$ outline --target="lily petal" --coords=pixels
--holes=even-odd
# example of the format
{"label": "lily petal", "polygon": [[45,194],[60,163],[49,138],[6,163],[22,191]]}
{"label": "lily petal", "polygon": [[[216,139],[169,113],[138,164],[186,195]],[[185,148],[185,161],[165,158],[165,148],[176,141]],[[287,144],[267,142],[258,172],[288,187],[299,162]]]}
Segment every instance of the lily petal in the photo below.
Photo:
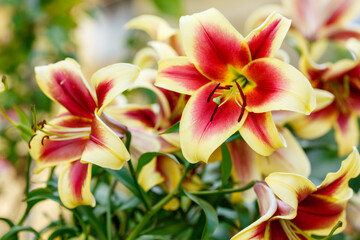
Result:
{"label": "lily petal", "polygon": [[[220,107],[211,99],[207,102],[208,97],[217,84],[215,83],[209,83],[199,89],[189,100],[186,106],[185,106],[180,124],[180,141],[185,158],[191,163],[195,163],[200,161],[207,162],[210,156],[223,142],[240,128],[246,118],[247,110],[239,123],[238,120],[241,109],[235,100],[231,98]],[[218,109],[214,115],[215,108]]]}
{"label": "lily petal", "polygon": [[91,171],[92,164],[84,164],[79,161],[75,161],[65,165],[62,171],[58,181],[58,186],[59,194],[61,201],[66,207],[70,208],[74,208],[80,205],[88,205],[95,206],[95,200],[90,191]]}
{"label": "lily petal", "polygon": [[349,194],[349,190],[348,183],[351,178],[357,177],[360,173],[360,157],[357,149],[353,146],[353,152],[343,161],[339,170],[335,173],[328,173],[325,179],[318,188],[318,191],[315,193],[318,195],[330,196],[339,199],[344,198],[348,198]]}
{"label": "lily petal", "polygon": [[105,111],[106,114],[116,121],[125,125],[130,128],[136,128],[140,127],[147,128],[154,128],[156,125],[157,117],[153,110],[152,110],[151,106],[145,106],[135,104],[122,107],[112,106],[108,107]]}
{"label": "lily petal", "polygon": [[210,79],[221,82],[233,77],[233,73],[229,69],[229,64],[236,69],[240,69],[250,61],[250,53],[246,42],[243,42],[243,38],[221,13],[214,8],[189,16],[184,16],[180,18],[180,28],[182,35],[186,54],[200,72]]}
{"label": "lily petal", "polygon": [[96,115],[93,120],[91,128],[91,132],[89,140],[86,144],[84,151],[81,158],[82,162],[92,163],[105,168],[115,169],[119,169],[123,166],[124,162],[130,159],[130,156],[124,144],[114,132]]}
{"label": "lily petal", "polygon": [[340,113],[337,119],[337,121],[335,125],[335,139],[337,143],[338,147],[338,155],[340,156],[344,156],[352,151],[352,146],[358,146],[359,142],[359,129],[357,117],[355,114],[344,114]]}
{"label": "lily petal", "polygon": [[138,181],[141,187],[146,191],[148,191],[153,187],[163,182],[164,182],[164,178],[158,170],[157,172],[157,159],[153,158],[150,162],[143,167],[140,172],[138,177]]}
{"label": "lily petal", "polygon": [[313,139],[318,138],[324,135],[332,129],[335,124],[338,114],[338,113],[334,104],[333,104],[321,110],[313,112],[308,116],[301,116],[289,123],[295,132],[300,138],[307,139]]}
{"label": "lily petal", "polygon": [[[329,233],[339,220],[346,223],[345,214],[345,210],[348,199],[339,201],[335,200],[330,197],[326,197],[320,196],[315,193],[315,194],[309,196],[303,201],[299,205],[297,212],[297,216],[291,221],[299,228],[311,234],[322,235],[328,235]],[[336,230],[336,234],[340,232],[345,228],[345,224],[342,227]]]}
{"label": "lily petal", "polygon": [[291,206],[292,208],[297,209],[299,203],[311,194],[317,190],[316,186],[309,180],[303,176],[289,173],[281,173],[273,173],[266,177],[265,181],[269,186],[276,196],[284,202]]}
{"label": "lily petal", "polygon": [[244,124],[239,131],[241,135],[244,139],[254,151],[264,156],[267,156],[274,152],[275,150],[285,146],[285,144],[281,136],[280,136],[273,120],[270,112],[262,113],[253,113],[249,112]]}
{"label": "lily petal", "polygon": [[168,39],[175,34],[176,34],[176,30],[170,27],[168,23],[163,19],[159,17],[152,15],[141,15],[141,16],[134,18],[128,22],[125,26],[128,29],[137,29],[142,30],[149,34],[152,39],[154,40],[163,41]]}
{"label": "lily petal", "polygon": [[122,63],[114,64],[103,68],[94,73],[91,79],[92,84],[94,85],[97,97],[98,107],[99,108],[98,113],[99,114],[102,112],[103,108],[107,106],[113,99],[128,88],[135,80],[139,74],[140,70],[137,66],[130,64]]}
{"label": "lily petal", "polygon": [[191,95],[198,89],[211,81],[204,76],[203,76],[188,59],[187,57],[177,57],[175,58],[171,58],[160,60],[158,64],[159,64],[158,77],[157,77],[155,85],[159,87],[174,91],[180,93]]}
{"label": "lily petal", "polygon": [[[89,119],[65,114],[55,118],[49,122],[51,125],[45,125],[44,130],[62,135],[67,135],[68,137],[49,136],[38,130],[30,142],[30,154],[36,160],[37,169],[35,170],[36,174],[45,168],[57,165],[63,163],[71,162],[80,159],[83,151],[88,140],[88,136],[90,129],[91,123]],[[77,133],[79,136],[75,137]]]}
{"label": "lily petal", "polygon": [[[230,153],[232,164],[232,177],[237,186],[240,187],[244,186],[254,180],[262,180],[262,175],[260,169],[260,156],[253,151],[244,140],[236,140],[226,144]],[[240,193],[245,202],[249,202],[253,201],[256,197],[252,189]]]}
{"label": "lily petal", "polygon": [[67,58],[66,60],[44,66],[36,67],[35,69],[36,79],[38,84],[41,89],[48,97],[64,106],[68,111],[77,116],[83,117],[92,118],[96,105],[95,99],[92,94],[89,86],[83,76],[78,63],[74,60]]}
{"label": "lily petal", "polygon": [[264,58],[262,59],[255,60],[243,68],[243,75],[256,86],[249,86],[250,90],[245,90],[245,94],[247,98],[247,109],[252,112],[264,112],[276,110],[288,110],[308,114],[316,107],[316,100],[314,92],[308,80],[295,68],[277,59]]}
{"label": "lily petal", "polygon": [[291,20],[287,19],[278,13],[274,12],[264,21],[264,23],[254,30],[245,38],[248,44],[251,54],[253,60],[260,58],[269,57],[273,57],[278,49],[279,49],[289,29],[291,24]]}
{"label": "lily petal", "polygon": [[287,146],[279,149],[274,152],[260,163],[261,168],[263,175],[268,175],[273,172],[281,172],[296,173],[308,177],[310,174],[311,169],[310,162],[304,151],[296,139],[292,134],[287,128],[281,128],[280,132],[286,142]]}
{"label": "lily petal", "polygon": [[231,240],[263,240],[264,238],[266,225],[268,220],[273,216],[277,209],[277,202],[275,197],[273,193],[269,187],[262,183],[255,183],[254,189],[258,197],[259,201],[260,215],[262,216],[258,220],[253,223],[231,238]]}

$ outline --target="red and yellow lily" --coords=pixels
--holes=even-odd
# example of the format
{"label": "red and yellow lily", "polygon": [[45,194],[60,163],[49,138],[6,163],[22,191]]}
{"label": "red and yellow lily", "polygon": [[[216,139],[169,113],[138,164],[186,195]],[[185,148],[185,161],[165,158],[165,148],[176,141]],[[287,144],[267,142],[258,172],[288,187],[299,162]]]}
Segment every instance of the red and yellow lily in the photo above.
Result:
{"label": "red and yellow lily", "polygon": [[292,127],[299,137],[307,139],[312,139],[317,138],[325,134],[333,128],[335,129],[335,139],[338,145],[338,152],[341,157],[351,152],[352,146],[357,146],[359,142],[359,129],[357,120],[360,113],[360,88],[359,83],[360,60],[352,60],[346,59],[333,63],[328,63],[320,65],[315,64],[306,54],[300,59],[300,66],[301,70],[309,79],[314,88],[321,89],[331,92],[334,96],[334,101],[329,105],[323,108],[315,110],[310,116],[301,116],[291,123]]}
{"label": "red and yellow lily", "polygon": [[337,41],[339,40],[343,41],[352,38],[360,39],[360,35],[359,26],[354,23],[350,24],[352,20],[355,19],[360,9],[360,3],[356,0],[282,0],[282,5],[266,5],[256,10],[249,18],[246,25],[250,28],[264,19],[266,15],[275,10],[292,19],[292,30],[299,33],[301,37],[309,41],[318,41],[322,39],[329,39]]}
{"label": "red and yellow lily", "polygon": [[339,170],[335,173],[329,173],[320,185],[316,186],[306,178],[300,175],[287,173],[274,173],[270,175],[265,179],[265,183],[257,183],[254,187],[259,200],[260,212],[261,217],[252,224],[244,229],[233,237],[232,240],[244,240],[277,239],[282,240],[311,239],[310,234],[321,235],[328,235],[340,220],[344,224],[337,229],[335,233],[341,232],[346,226],[345,209],[348,201],[354,193],[348,185],[349,180],[358,176],[360,172],[360,157],[358,152],[355,147],[353,152],[343,161]]}
{"label": "red and yellow lily", "polygon": [[180,22],[180,30],[182,35],[186,57],[178,57],[160,60],[158,77],[155,85],[177,92],[192,95],[184,109],[180,124],[180,141],[184,155],[189,162],[208,161],[210,155],[230,136],[239,129],[243,138],[254,150],[263,155],[270,155],[274,150],[285,146],[275,126],[270,111],[275,110],[289,110],[308,114],[313,110],[315,103],[314,93],[307,79],[295,68],[273,57],[280,46],[291,24],[289,20],[280,15],[275,13],[269,16],[265,22],[246,37],[241,36],[225,18],[221,13],[214,9],[209,10],[189,16],[181,17]]}
{"label": "red and yellow lily", "polygon": [[122,141],[101,119],[101,114],[104,108],[118,95],[129,87],[139,74],[139,70],[136,66],[129,64],[115,64],[101,69],[92,75],[91,81],[93,88],[91,88],[83,76],[79,64],[70,58],[56,63],[35,68],[37,82],[42,91],[51,99],[64,107],[65,111],[54,119],[37,130],[30,143],[30,153],[37,163],[37,172],[47,167],[63,165],[58,184],[60,199],[66,207],[73,208],[79,205],[95,205],[94,199],[90,191],[91,170],[92,164],[111,169],[120,169],[130,156]]}

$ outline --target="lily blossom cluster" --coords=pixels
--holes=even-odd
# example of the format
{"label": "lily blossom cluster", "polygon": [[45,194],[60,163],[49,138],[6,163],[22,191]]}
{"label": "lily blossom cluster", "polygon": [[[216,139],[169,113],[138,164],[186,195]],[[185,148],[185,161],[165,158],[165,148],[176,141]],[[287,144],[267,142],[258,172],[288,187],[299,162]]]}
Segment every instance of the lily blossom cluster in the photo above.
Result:
{"label": "lily blossom cluster", "polygon": [[[36,81],[45,95],[61,107],[57,117],[33,125],[34,133],[28,143],[31,156],[36,162],[36,173],[46,168],[59,167],[58,192],[62,203],[68,210],[84,205],[95,207],[96,201],[92,191],[92,170],[95,165],[110,176],[105,180],[122,179],[125,187],[137,192],[137,201],[130,204],[145,205],[138,211],[145,214],[128,239],[135,239],[147,222],[160,210],[185,210],[191,200],[204,209],[212,209],[211,205],[196,195],[212,194],[217,189],[217,194],[232,193],[228,201],[235,205],[258,200],[260,218],[248,226],[239,226],[232,239],[312,239],[312,235],[329,236],[343,231],[346,226],[346,206],[354,191],[347,184],[360,173],[360,157],[356,148],[359,139],[358,118],[360,111],[359,57],[320,64],[314,58],[315,47],[310,50],[309,46],[321,38],[341,40],[355,36],[360,32],[345,27],[345,18],[356,0],[326,1],[335,4],[322,20],[318,17],[322,0],[286,1],[286,18],[278,12],[273,12],[264,17],[260,14],[254,19],[263,21],[243,37],[220,12],[214,8],[180,18],[179,29],[170,27],[162,18],[146,15],[132,19],[125,27],[145,31],[151,38],[148,45],[137,53],[132,63],[117,63],[103,68],[94,73],[89,82],[85,79],[77,62],[68,58],[59,62],[35,68]],[[310,181],[311,163],[305,150],[292,131],[301,138],[314,139],[327,133],[334,127],[339,156],[349,155],[336,173],[328,173],[324,181],[317,186]],[[299,43],[301,56],[299,69],[276,56],[289,31],[295,30],[304,38]],[[210,164],[221,164],[220,179],[206,182],[203,173]],[[130,99],[130,94],[136,91],[149,92],[151,100]],[[147,197],[152,194],[157,197],[153,207]],[[4,77],[0,87],[0,92],[8,88]],[[240,189],[254,183],[254,187],[245,192]],[[216,211],[205,212],[207,218]],[[316,17],[319,22],[308,24]],[[107,222],[113,216],[107,212]],[[161,193],[167,196],[159,201]],[[111,188],[108,194],[119,189]],[[306,12],[309,5],[313,11]],[[317,56],[324,53],[322,48]],[[229,185],[231,189],[222,190]],[[289,18],[293,14],[293,23]]]}

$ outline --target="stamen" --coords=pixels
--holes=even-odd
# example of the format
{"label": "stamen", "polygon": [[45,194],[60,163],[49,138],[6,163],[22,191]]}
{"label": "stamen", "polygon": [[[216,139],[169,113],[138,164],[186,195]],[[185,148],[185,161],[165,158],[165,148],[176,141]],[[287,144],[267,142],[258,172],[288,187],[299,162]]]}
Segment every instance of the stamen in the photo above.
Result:
{"label": "stamen", "polygon": [[238,122],[240,122],[244,114],[246,105],[246,96],[244,96],[243,103],[243,107],[242,105],[241,110],[238,120]]}
{"label": "stamen", "polygon": [[217,112],[219,105],[216,105],[214,110],[211,116],[210,121],[211,122],[212,121],[214,117],[216,112]]}
{"label": "stamen", "polygon": [[213,95],[217,89],[220,85],[220,84],[219,82],[216,86],[211,92],[207,99],[207,102],[210,102],[210,100]]}
{"label": "stamen", "polygon": [[33,139],[37,134],[33,134],[30,139],[28,143],[28,146],[30,150],[31,148],[31,142]]}
{"label": "stamen", "polygon": [[243,102],[240,114],[238,120],[238,122],[240,122],[243,116],[245,111],[245,107],[247,106],[246,97],[243,92],[238,82],[236,80],[235,83],[238,89],[240,94],[243,101]]}
{"label": "stamen", "polygon": [[46,120],[44,120],[40,122],[36,125],[41,129],[44,128],[45,124],[47,123]]}
{"label": "stamen", "polygon": [[44,140],[47,139],[47,141],[50,137],[47,135],[46,135],[42,138],[41,143],[43,146],[44,144]]}

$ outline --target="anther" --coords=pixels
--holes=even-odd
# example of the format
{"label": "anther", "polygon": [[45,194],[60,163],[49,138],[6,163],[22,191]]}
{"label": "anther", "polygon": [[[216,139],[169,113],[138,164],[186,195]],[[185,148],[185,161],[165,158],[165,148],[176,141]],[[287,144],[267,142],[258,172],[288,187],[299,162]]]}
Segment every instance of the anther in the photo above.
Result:
{"label": "anther", "polygon": [[207,102],[210,102],[211,98],[217,89],[219,88],[220,84],[219,82],[216,86],[211,92],[207,99]]}
{"label": "anther", "polygon": [[28,142],[28,146],[30,150],[31,148],[31,142],[33,139],[37,134],[33,134]]}
{"label": "anther", "polygon": [[244,96],[243,102],[243,106],[242,106],[240,114],[238,120],[238,122],[240,122],[244,114],[246,105],[246,96]]}
{"label": "anther", "polygon": [[238,120],[238,122],[240,122],[243,116],[245,111],[245,107],[247,106],[246,97],[243,92],[238,82],[236,80],[235,83],[238,89],[241,96],[242,100],[243,101],[241,110]]}
{"label": "anther", "polygon": [[41,143],[43,146],[44,144],[44,140],[47,139],[47,141],[50,137],[47,135],[46,135],[42,138]]}
{"label": "anther", "polygon": [[216,112],[217,112],[219,105],[216,105],[214,110],[211,116],[210,121],[211,122],[212,121],[214,117]]}
{"label": "anther", "polygon": [[44,120],[40,122],[36,125],[41,129],[44,128],[45,124],[47,123],[46,120]]}

